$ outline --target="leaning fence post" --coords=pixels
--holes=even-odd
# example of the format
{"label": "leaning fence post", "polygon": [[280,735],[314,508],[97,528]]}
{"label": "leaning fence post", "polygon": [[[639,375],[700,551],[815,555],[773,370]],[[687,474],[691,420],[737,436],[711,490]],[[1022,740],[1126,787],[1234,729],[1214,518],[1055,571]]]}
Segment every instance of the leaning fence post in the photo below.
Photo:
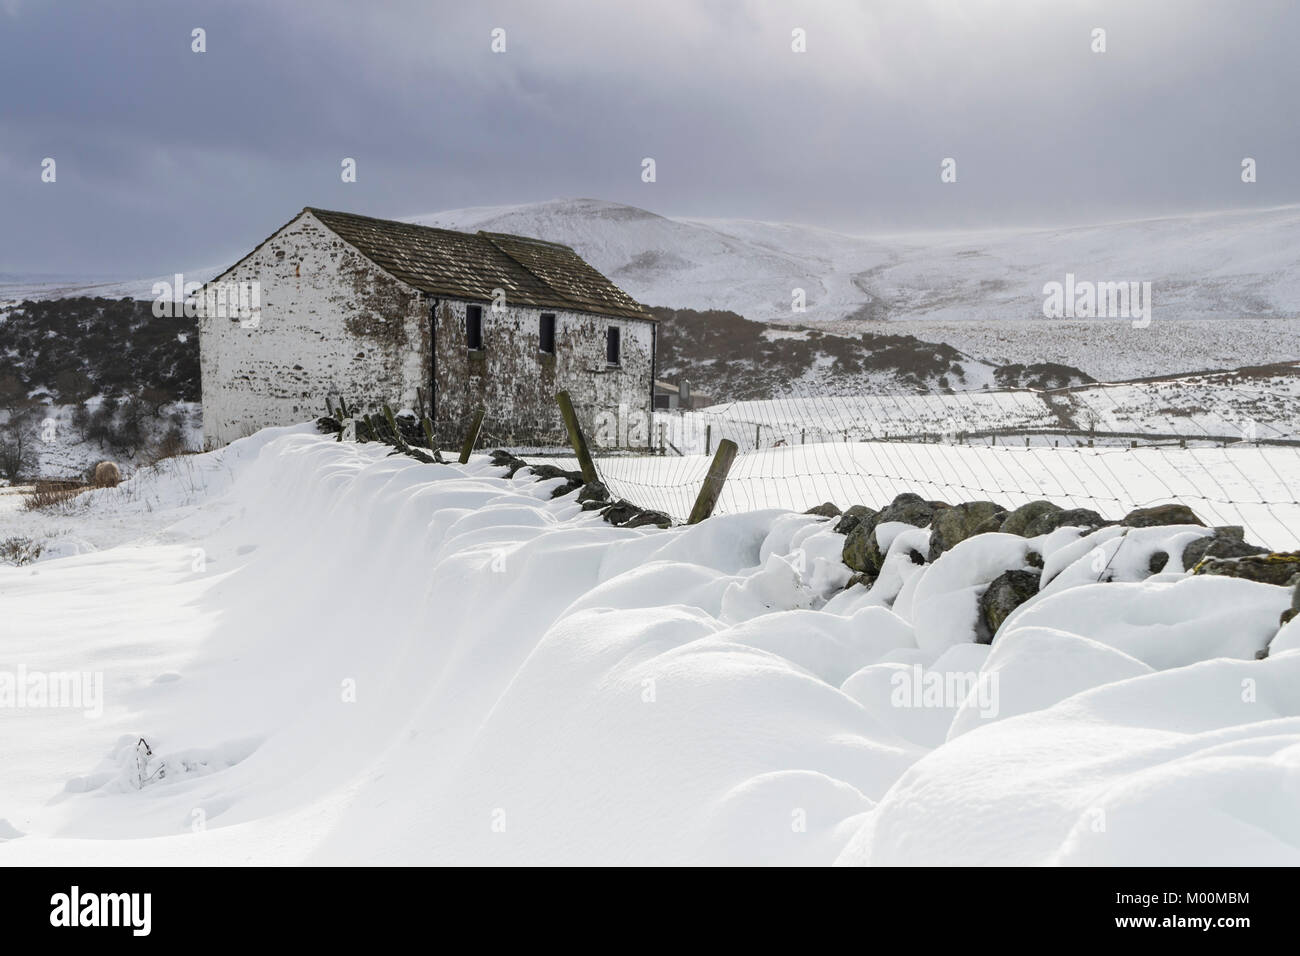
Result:
{"label": "leaning fence post", "polygon": [[708,518],[712,513],[719,498],[727,476],[738,451],[738,447],[735,442],[729,439],[722,439],[688,519],[688,524],[696,524]]}
{"label": "leaning fence post", "polygon": [[485,408],[480,408],[477,412],[466,435],[460,452],[459,463],[463,465],[468,463],[470,455],[477,442],[485,412]]}
{"label": "leaning fence post", "polygon": [[567,390],[562,390],[556,396],[569,437],[579,462],[584,482],[589,483],[597,481],[599,477],[590,454],[588,446]]}

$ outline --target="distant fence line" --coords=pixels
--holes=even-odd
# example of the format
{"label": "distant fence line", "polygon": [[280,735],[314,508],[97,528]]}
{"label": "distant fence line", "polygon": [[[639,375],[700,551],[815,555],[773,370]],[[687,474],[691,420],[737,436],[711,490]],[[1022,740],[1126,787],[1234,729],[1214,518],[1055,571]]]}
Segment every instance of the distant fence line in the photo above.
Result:
{"label": "distant fence line", "polygon": [[[1300,547],[1300,422],[1249,419],[1232,394],[1209,399],[1210,405],[1159,406],[1154,421],[1178,423],[1177,430],[1100,427],[1141,422],[1154,397],[1127,388],[1093,390],[1088,402],[1060,407],[1057,394],[1022,391],[793,397],[647,415],[573,404],[561,392],[555,409],[524,420],[483,408],[453,421],[427,422],[433,445],[460,450],[462,460],[474,449],[503,447],[521,456],[573,459],[571,467],[601,481],[612,495],[683,521],[768,507],[803,509],[829,499],[844,508],[857,503],[880,508],[902,491],[937,500],[991,500],[1010,507],[1041,498],[1117,519],[1130,509],[1168,502],[1184,502],[1210,525],[1241,525],[1255,542],[1279,549]],[[1086,414],[1087,429],[1072,419]],[[1212,425],[1234,424],[1236,433]]]}
{"label": "distant fence line", "polygon": [[[1012,505],[1041,497],[1115,518],[1133,508],[1166,502],[1185,502],[1209,524],[1239,524],[1260,543],[1279,548],[1300,547],[1300,421],[1273,416],[1252,420],[1250,411],[1273,411],[1257,403],[1273,395],[1265,389],[1201,388],[1172,405],[1178,381],[1167,384],[1094,387],[1064,406],[1060,391],[1017,390],[852,396],[810,395],[655,413],[650,452],[591,443],[595,467],[612,494],[687,520],[713,456],[724,439],[736,445],[738,453],[716,503],[716,514],[777,506],[802,509],[830,499],[843,507],[858,503],[879,507],[906,490],[949,501],[987,499]],[[1277,396],[1299,408],[1300,399]]]}

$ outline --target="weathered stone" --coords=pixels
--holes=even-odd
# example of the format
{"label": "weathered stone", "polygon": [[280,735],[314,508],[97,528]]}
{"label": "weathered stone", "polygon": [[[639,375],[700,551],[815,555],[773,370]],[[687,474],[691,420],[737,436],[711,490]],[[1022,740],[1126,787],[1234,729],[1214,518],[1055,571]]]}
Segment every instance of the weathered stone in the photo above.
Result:
{"label": "weathered stone", "polygon": [[602,514],[606,521],[613,525],[618,526],[624,525],[641,512],[641,509],[627,501],[621,500],[608,505],[602,510]]}
{"label": "weathered stone", "polygon": [[1092,530],[1112,523],[1103,518],[1095,511],[1088,509],[1070,509],[1044,512],[1028,523],[1023,532],[1024,537],[1034,537],[1052,532],[1061,527],[1076,526]]}
{"label": "weathered stone", "polygon": [[980,598],[976,625],[977,643],[990,644],[1001,625],[1014,610],[1035,595],[1039,590],[1040,572],[1033,570],[1007,570],[991,582]]}
{"label": "weathered stone", "polygon": [[858,573],[851,576],[846,585],[846,589],[855,585],[860,584],[869,589],[875,583],[875,576],[863,573]]}
{"label": "weathered stone", "polygon": [[610,496],[606,487],[600,481],[595,481],[584,484],[579,492],[577,500],[582,504],[589,501],[604,502],[608,502]]}
{"label": "weathered stone", "polygon": [[961,541],[981,532],[979,529],[988,527],[996,514],[1007,512],[1004,508],[990,501],[976,501],[956,505],[935,511],[931,523],[931,534],[928,557],[931,562]]}
{"label": "weathered stone", "polygon": [[1030,502],[1011,511],[1003,521],[999,530],[1005,533],[1026,536],[1025,530],[1029,524],[1041,515],[1063,510],[1057,505],[1044,499]]}
{"label": "weathered stone", "polygon": [[1150,557],[1148,563],[1148,569],[1151,574],[1157,574],[1164,570],[1167,565],[1169,560],[1169,556],[1168,552],[1162,550],[1153,553]]}
{"label": "weathered stone", "polygon": [[946,503],[926,501],[912,493],[905,493],[897,496],[890,505],[880,511],[876,517],[876,523],[893,522],[903,522],[918,527],[928,527],[936,511],[949,508]]}
{"label": "weathered stone", "polygon": [[581,472],[565,470],[550,464],[531,464],[530,467],[534,476],[539,480],[544,480],[554,478],[564,478],[571,481],[576,479],[582,485],[582,477]]}
{"label": "weathered stone", "polygon": [[1189,543],[1183,550],[1182,559],[1183,567],[1188,570],[1192,569],[1205,557],[1229,558],[1268,553],[1267,549],[1246,543],[1244,539],[1244,529],[1240,526],[1216,526],[1213,535],[1199,538]]}
{"label": "weathered stone", "polygon": [[[925,527],[930,524],[936,510],[935,503],[925,501],[915,494],[906,493],[896,497],[890,505],[873,515],[861,519],[846,538],[841,558],[846,565],[856,571],[869,573],[874,576],[879,573],[884,558],[875,535],[875,529],[881,524],[887,522],[902,522],[918,527]],[[943,503],[938,503],[941,508],[948,508]]]}
{"label": "weathered stone", "polygon": [[1003,523],[1008,515],[1008,511],[999,511],[974,528],[973,535],[1000,531]]}
{"label": "weathered stone", "polygon": [[1123,526],[1132,527],[1147,527],[1171,525],[1191,525],[1204,526],[1204,524],[1188,506],[1175,503],[1170,503],[1147,508],[1132,509],[1119,523]]}
{"label": "weathered stone", "polygon": [[552,499],[565,496],[577,491],[584,486],[581,477],[575,479],[571,478],[566,481],[564,485],[558,486],[552,491],[551,497]]}
{"label": "weathered stone", "polygon": [[1193,570],[1194,574],[1222,575],[1282,586],[1287,585],[1295,575],[1300,574],[1300,551],[1281,553],[1270,553],[1231,558],[1207,557],[1201,560]]}
{"label": "weathered stone", "polygon": [[1291,605],[1289,609],[1282,612],[1280,619],[1280,624],[1285,625],[1298,616],[1300,616],[1300,575],[1297,575],[1288,582],[1294,589]]}
{"label": "weathered stone", "polygon": [[498,449],[491,452],[489,456],[492,464],[498,467],[503,467],[507,469],[506,477],[511,477],[522,468],[529,467],[528,463],[509,452]]}
{"label": "weathered stone", "polygon": [[848,535],[858,523],[865,518],[876,514],[875,510],[863,505],[854,505],[843,512],[833,529],[837,533]]}
{"label": "weathered stone", "polygon": [[833,502],[825,502],[809,509],[803,513],[810,515],[816,515],[828,518],[833,518],[841,516],[842,512]]}
{"label": "weathered stone", "polygon": [[868,562],[868,546],[874,541],[875,515],[857,522],[846,537],[842,552],[842,562],[855,571],[874,575],[879,570],[878,566],[871,568]]}
{"label": "weathered stone", "polygon": [[672,518],[664,512],[646,509],[639,512],[624,523],[624,527],[633,528],[648,525],[652,525],[662,528],[668,528],[672,526]]}
{"label": "weathered stone", "polygon": [[1040,552],[1033,551],[1027,551],[1025,558],[1025,562],[1032,567],[1040,569],[1044,568],[1044,559]]}
{"label": "weathered stone", "polygon": [[581,508],[584,512],[589,511],[601,511],[608,507],[608,502],[603,500],[589,500],[581,502]]}

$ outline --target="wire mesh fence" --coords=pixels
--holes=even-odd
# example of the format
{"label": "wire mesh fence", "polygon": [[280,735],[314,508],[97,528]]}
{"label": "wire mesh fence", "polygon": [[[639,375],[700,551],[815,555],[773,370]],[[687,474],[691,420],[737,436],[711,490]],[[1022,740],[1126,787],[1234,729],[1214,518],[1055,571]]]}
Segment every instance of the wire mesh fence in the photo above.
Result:
{"label": "wire mesh fence", "polygon": [[987,498],[1009,507],[1040,498],[1118,518],[1134,508],[1175,501],[1189,506],[1209,525],[1241,525],[1253,540],[1278,550],[1300,547],[1300,375],[1249,383],[1192,379],[1110,384],[1051,390],[1026,389],[843,396],[790,394],[769,400],[736,402],[697,410],[659,411],[641,428],[596,420],[591,443],[599,475],[612,494],[685,520],[720,441],[730,439],[740,449],[714,513],[722,514],[771,507],[802,509],[829,500],[843,507],[859,503],[878,508],[903,491],[950,502]]}

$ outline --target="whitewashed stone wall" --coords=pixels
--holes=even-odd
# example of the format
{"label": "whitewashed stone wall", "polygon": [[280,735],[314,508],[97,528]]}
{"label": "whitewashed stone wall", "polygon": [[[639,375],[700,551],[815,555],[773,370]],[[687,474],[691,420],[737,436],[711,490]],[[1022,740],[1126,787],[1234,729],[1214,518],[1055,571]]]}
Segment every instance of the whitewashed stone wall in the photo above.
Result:
{"label": "whitewashed stone wall", "polygon": [[199,323],[205,447],[218,447],[267,426],[300,422],[324,415],[326,397],[345,395],[350,403],[372,410],[387,402],[397,407],[413,403],[416,385],[427,385],[431,331],[425,306],[416,292],[371,263],[307,213],[290,223],[221,278],[227,281],[260,281],[261,309],[257,327],[246,327],[237,319],[202,317]]}
{"label": "whitewashed stone wall", "polygon": [[[481,407],[487,411],[489,425],[496,421],[514,422],[524,435],[532,421],[559,430],[561,421],[554,397],[559,390],[568,389],[593,445],[643,448],[649,441],[654,333],[653,323],[558,310],[507,306],[495,313],[488,303],[474,303],[483,307],[483,350],[472,354],[466,345],[466,302],[449,300],[439,303],[437,330],[437,416],[440,421],[463,421]],[[544,312],[556,315],[555,354],[540,353],[540,317]],[[617,367],[606,364],[606,331],[611,325],[620,328],[621,362]]]}
{"label": "whitewashed stone wall", "polygon": [[[342,395],[362,410],[415,407],[417,387],[428,395],[434,385],[433,337],[437,304],[436,415],[442,440],[458,440],[460,426],[479,406],[488,410],[488,430],[526,432],[537,423],[559,423],[554,394],[563,387],[570,391],[593,440],[603,445],[647,445],[654,342],[653,323],[515,306],[494,313],[489,302],[473,303],[482,306],[484,349],[472,355],[466,347],[465,320],[467,302],[426,297],[379,268],[305,212],[221,277],[224,282],[260,282],[261,315],[255,328],[234,319],[202,317],[199,322],[205,447],[219,447],[264,427],[308,421],[324,413],[325,399]],[[556,353],[548,356],[539,352],[539,318],[544,310],[556,314]],[[606,366],[605,330],[611,323],[620,327],[622,362],[616,367]]]}

